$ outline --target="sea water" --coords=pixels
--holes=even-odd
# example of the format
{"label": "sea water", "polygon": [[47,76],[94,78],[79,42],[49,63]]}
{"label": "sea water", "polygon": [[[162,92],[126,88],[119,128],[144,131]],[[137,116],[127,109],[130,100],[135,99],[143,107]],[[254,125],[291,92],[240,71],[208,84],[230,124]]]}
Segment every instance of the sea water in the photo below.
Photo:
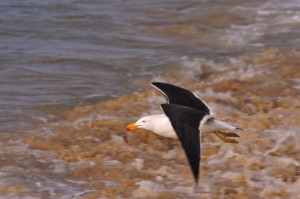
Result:
{"label": "sea water", "polygon": [[[0,1],[0,140],[1,144],[0,175],[0,194],[2,198],[136,198],[144,197],[179,198],[299,198],[299,117],[299,65],[300,1],[285,2],[273,0],[244,2],[236,1],[126,1],[77,1],[73,0],[55,1]],[[167,81],[193,90],[210,105],[219,118],[245,128],[237,145],[225,144],[213,136],[203,137],[200,188],[206,192],[194,193],[192,176],[187,162],[178,141],[162,138],[148,132],[140,131],[128,135],[128,143],[123,141],[123,127],[143,115],[160,113],[159,104],[164,102],[164,97],[150,86],[150,81]]]}

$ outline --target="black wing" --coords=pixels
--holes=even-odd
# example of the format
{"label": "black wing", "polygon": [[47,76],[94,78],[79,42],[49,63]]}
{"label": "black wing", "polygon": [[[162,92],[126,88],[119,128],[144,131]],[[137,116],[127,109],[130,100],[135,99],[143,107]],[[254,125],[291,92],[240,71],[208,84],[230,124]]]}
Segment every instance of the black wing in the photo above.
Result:
{"label": "black wing", "polygon": [[191,91],[185,89],[171,84],[158,82],[152,82],[152,85],[159,90],[165,95],[168,100],[169,105],[170,104],[176,104],[189,107],[204,112],[208,114],[212,114],[208,106],[191,92]]}
{"label": "black wing", "polygon": [[199,126],[201,121],[207,114],[188,107],[172,104],[162,104],[161,106],[166,115],[168,116],[175,131],[179,139],[187,157],[194,176],[195,182],[198,183],[199,175],[199,166],[201,157],[200,156],[200,137]]}

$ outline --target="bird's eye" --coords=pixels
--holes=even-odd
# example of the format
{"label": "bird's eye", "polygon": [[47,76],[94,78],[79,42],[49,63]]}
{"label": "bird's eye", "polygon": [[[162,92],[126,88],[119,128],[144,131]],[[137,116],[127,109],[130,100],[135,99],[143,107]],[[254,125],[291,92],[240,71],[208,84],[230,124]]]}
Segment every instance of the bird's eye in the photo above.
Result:
{"label": "bird's eye", "polygon": [[142,123],[145,123],[147,121],[142,121]]}

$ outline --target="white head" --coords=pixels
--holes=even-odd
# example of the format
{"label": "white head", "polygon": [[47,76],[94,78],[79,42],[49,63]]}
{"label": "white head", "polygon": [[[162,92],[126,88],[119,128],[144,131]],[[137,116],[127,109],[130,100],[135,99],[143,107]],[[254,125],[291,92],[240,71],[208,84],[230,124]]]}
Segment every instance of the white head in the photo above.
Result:
{"label": "white head", "polygon": [[146,116],[141,118],[134,123],[129,124],[126,128],[126,131],[132,131],[138,128],[147,129],[145,130],[153,131],[154,123],[155,123],[154,119],[154,115],[150,116]]}
{"label": "white head", "polygon": [[164,114],[159,114],[155,115],[152,115],[143,117],[138,120],[134,123],[129,124],[126,128],[126,131],[132,131],[138,128],[146,129],[147,130],[159,135],[166,137],[173,138],[177,138],[177,136],[174,130],[168,117]]}

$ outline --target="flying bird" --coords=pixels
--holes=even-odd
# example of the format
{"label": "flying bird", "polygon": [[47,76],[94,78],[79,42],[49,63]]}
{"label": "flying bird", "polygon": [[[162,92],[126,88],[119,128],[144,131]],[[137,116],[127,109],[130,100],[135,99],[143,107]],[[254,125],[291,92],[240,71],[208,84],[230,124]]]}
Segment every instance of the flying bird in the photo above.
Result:
{"label": "flying bird", "polygon": [[[167,103],[161,105],[164,114],[150,115],[141,118],[135,122],[130,124],[126,127],[126,131],[132,131],[138,128],[144,129],[165,137],[174,138],[178,138],[184,150],[191,168],[195,182],[198,184],[199,178],[199,167],[201,156],[200,134],[207,134],[212,133],[218,136],[223,142],[230,143],[239,143],[234,139],[229,138],[232,137],[240,137],[231,131],[242,130],[242,129],[225,122],[216,119],[211,110],[205,103],[189,90],[167,83],[157,82],[153,82],[151,85],[163,93],[167,99]],[[226,130],[231,132],[225,132]]]}

